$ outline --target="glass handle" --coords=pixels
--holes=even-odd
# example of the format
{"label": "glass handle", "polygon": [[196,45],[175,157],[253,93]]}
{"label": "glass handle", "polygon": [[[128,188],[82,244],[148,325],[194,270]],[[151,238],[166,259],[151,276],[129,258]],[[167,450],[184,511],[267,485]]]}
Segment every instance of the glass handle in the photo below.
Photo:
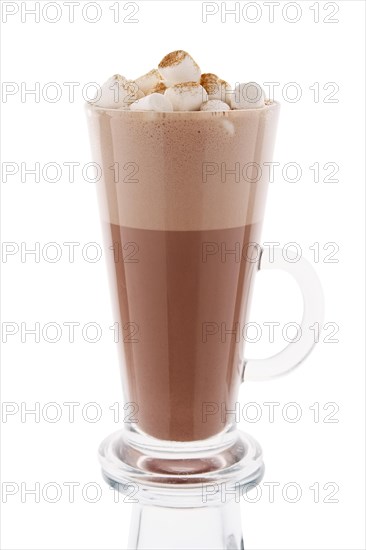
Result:
{"label": "glass handle", "polygon": [[310,329],[316,322],[321,329],[324,312],[324,301],[321,283],[314,269],[308,261],[302,257],[297,262],[290,262],[286,259],[282,249],[262,249],[259,265],[259,269],[280,269],[288,272],[295,278],[302,292],[304,308],[300,336],[297,341],[291,342],[281,351],[275,355],[264,359],[250,359],[244,361],[242,380],[267,380],[284,374],[290,371],[300,364],[309,354],[315,344],[314,331]]}

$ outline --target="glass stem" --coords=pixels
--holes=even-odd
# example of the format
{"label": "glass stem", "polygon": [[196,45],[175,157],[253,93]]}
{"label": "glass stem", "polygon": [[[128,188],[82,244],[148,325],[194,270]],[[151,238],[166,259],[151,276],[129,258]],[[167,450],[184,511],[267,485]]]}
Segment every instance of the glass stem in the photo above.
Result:
{"label": "glass stem", "polygon": [[186,550],[217,550],[226,549],[237,550],[244,549],[241,525],[240,504],[233,499],[229,502],[221,503],[198,507],[184,508],[171,507],[146,504],[136,504],[133,509],[131,523],[128,549],[133,550],[171,550],[175,549]]}

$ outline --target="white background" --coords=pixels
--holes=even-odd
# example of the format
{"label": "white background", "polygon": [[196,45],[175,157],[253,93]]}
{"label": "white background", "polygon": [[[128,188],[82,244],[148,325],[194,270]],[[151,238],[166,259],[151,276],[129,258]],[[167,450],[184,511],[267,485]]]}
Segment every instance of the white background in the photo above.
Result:
{"label": "white background", "polygon": [[[38,103],[31,94],[22,99],[20,92],[3,99],[3,162],[35,164],[79,162],[81,167],[91,160],[81,90],[88,81],[101,82],[117,71],[132,79],[154,67],[167,52],[182,48],[193,54],[204,72],[215,72],[228,81],[280,82],[274,97],[283,103],[274,161],[281,163],[275,182],[270,185],[262,241],[297,242],[315,267],[323,283],[326,301],[325,322],[339,324],[338,343],[324,343],[325,330],[318,346],[302,366],[291,375],[272,382],[247,384],[240,395],[241,403],[256,402],[263,416],[256,422],[241,421],[241,427],[256,437],[264,448],[266,467],[265,482],[279,482],[274,503],[269,502],[267,486],[257,503],[244,502],[242,508],[245,549],[363,549],[364,487],[364,363],[363,359],[364,147],[364,2],[297,2],[300,19],[292,24],[285,19],[294,19],[296,7],[277,6],[273,23],[269,22],[269,8],[257,1],[259,20],[253,23],[230,16],[222,22],[220,11],[202,23],[202,2],[138,2],[137,23],[113,22],[112,2],[100,2],[101,20],[93,24],[82,19],[83,2],[75,10],[75,23],[68,22],[68,11],[63,2],[58,2],[62,19],[54,24],[27,14],[21,22],[21,7],[33,8],[34,2],[4,2],[20,9],[2,25],[2,80],[22,87],[57,82],[63,91],[61,99],[53,103],[41,96]],[[102,438],[118,428],[109,407],[122,399],[116,350],[109,327],[112,323],[104,261],[88,262],[80,254],[85,243],[102,243],[94,186],[83,181],[80,166],[72,184],[66,168],[58,182],[37,181],[29,174],[23,183],[19,172],[3,184],[2,240],[29,247],[57,242],[64,252],[58,263],[28,255],[23,263],[20,252],[2,258],[3,285],[2,300],[2,321],[16,323],[20,329],[3,344],[2,397],[15,414],[2,416],[2,476],[3,490],[2,543],[4,549],[113,549],[126,548],[131,504],[113,502],[113,494],[101,479],[95,450]],[[253,321],[300,321],[301,301],[297,287],[288,276],[271,272],[258,275],[251,317]],[[76,321],[75,342],[69,344],[66,326],[58,343],[34,342],[34,335],[21,342],[20,324],[62,323]],[[21,401],[28,408],[56,401],[62,409],[62,419],[51,424],[45,411],[37,423],[33,414],[21,419]],[[271,354],[286,343],[280,338],[270,345],[264,337],[247,348],[247,353],[258,357]],[[34,495],[20,494],[39,483],[41,490],[50,481],[63,489],[58,503],[47,502],[56,494],[52,489],[36,503]],[[81,335],[81,327],[88,322],[97,322],[104,332],[97,343],[86,342]],[[285,181],[280,170],[291,161],[302,167],[302,176],[298,182]],[[81,492],[86,483],[99,484],[103,492],[98,503],[87,502]],[[289,483],[298,483],[302,495],[297,503],[288,503],[281,490]],[[296,81],[303,94],[296,103],[281,96],[285,85]],[[89,408],[82,418],[82,406],[96,401],[104,411],[98,423],[88,421],[95,411]],[[283,419],[282,411],[293,416],[295,408],[285,409],[289,402],[297,402],[302,417],[295,424]],[[338,164],[337,182],[323,182],[329,171],[322,168],[328,161]],[[74,263],[69,262],[64,242],[79,242]],[[69,422],[65,402],[79,402],[74,423]],[[333,88],[323,89],[330,81],[339,87],[332,104],[323,101]],[[274,422],[270,423],[265,402],[278,402]],[[323,260],[334,248],[322,249],[329,242],[340,247],[330,264]],[[79,483],[71,504],[65,482]],[[71,102],[65,82],[80,82]],[[320,163],[320,181],[316,183],[310,166]],[[314,263],[313,243],[320,243],[320,259]],[[121,20],[132,10],[120,2]],[[332,503],[326,501],[336,483],[339,488]],[[320,93],[317,103],[311,86],[318,81]],[[320,420],[315,422],[313,404],[319,402]],[[318,503],[310,487],[317,483],[320,489]],[[335,407],[334,423],[324,422]],[[54,18],[56,12],[52,5],[45,17]],[[247,20],[255,16],[255,5],[247,13]],[[315,8],[319,7],[319,23],[314,22]],[[324,23],[327,15],[339,22]],[[254,417],[255,406],[246,412]],[[94,498],[92,487],[86,498]],[[93,8],[86,16],[94,18]]]}

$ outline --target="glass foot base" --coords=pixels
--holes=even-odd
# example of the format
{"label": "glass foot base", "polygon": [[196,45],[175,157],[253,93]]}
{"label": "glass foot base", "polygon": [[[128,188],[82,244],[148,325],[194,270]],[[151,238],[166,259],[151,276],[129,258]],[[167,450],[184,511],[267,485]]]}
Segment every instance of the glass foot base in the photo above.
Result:
{"label": "glass foot base", "polygon": [[207,440],[194,442],[175,442],[163,441],[148,437],[133,428],[115,432],[103,441],[99,449],[99,456],[104,477],[109,484],[122,492],[131,492],[131,484],[138,486],[138,500],[154,500],[155,504],[167,505],[174,506],[174,499],[181,508],[187,499],[187,506],[192,506],[192,497],[198,497],[198,505],[207,505],[211,501],[222,500],[223,489],[229,494],[246,486],[254,486],[261,481],[264,471],[261,447],[251,436],[237,430],[230,430]]}

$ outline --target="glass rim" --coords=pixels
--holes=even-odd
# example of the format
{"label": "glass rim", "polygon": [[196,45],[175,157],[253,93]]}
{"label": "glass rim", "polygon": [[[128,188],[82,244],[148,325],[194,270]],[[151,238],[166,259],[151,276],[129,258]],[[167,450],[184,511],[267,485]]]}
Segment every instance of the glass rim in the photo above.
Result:
{"label": "glass rim", "polygon": [[232,109],[224,111],[162,111],[144,110],[132,111],[128,109],[108,108],[97,106],[90,102],[84,102],[85,109],[91,113],[99,113],[104,112],[111,115],[120,116],[125,116],[138,117],[149,115],[155,117],[167,118],[172,117],[183,117],[183,116],[191,118],[198,117],[202,118],[223,117],[227,117],[250,116],[250,114],[267,112],[279,108],[281,104],[277,101],[271,101],[271,103],[266,104],[262,107],[258,108],[240,109]]}

